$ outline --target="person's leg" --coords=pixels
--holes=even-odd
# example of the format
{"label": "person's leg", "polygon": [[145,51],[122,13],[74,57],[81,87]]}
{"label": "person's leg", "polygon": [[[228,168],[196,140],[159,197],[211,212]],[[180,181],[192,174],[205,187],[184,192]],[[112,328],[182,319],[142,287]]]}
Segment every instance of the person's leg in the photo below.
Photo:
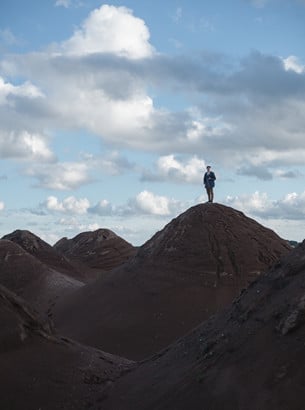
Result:
{"label": "person's leg", "polygon": [[213,202],[214,196],[213,188],[211,188],[210,191],[210,202]]}
{"label": "person's leg", "polygon": [[208,198],[208,202],[211,202],[211,188],[209,187],[206,188]]}

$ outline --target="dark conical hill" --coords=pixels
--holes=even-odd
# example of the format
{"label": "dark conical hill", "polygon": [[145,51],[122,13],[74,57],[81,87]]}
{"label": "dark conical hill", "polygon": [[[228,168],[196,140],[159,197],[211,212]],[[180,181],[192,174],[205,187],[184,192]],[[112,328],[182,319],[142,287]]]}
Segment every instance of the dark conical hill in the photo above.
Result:
{"label": "dark conical hill", "polygon": [[47,267],[17,244],[9,240],[1,239],[0,242],[0,283],[17,294],[22,295],[23,291],[34,282],[39,280],[41,273],[46,271]]}
{"label": "dark conical hill", "polygon": [[282,255],[291,249],[288,243],[273,232],[242,213],[229,207],[217,204],[203,204],[191,208],[173,220],[161,231],[156,234],[139,250],[138,259],[144,258],[146,265],[162,267],[162,271],[168,269],[182,276],[204,276],[205,280],[213,284],[222,277],[222,281],[230,282],[241,289]]}
{"label": "dark conical hill", "polygon": [[136,253],[136,248],[109,229],[99,229],[95,231],[83,232],[71,239],[63,238],[54,245],[54,249],[64,255],[76,265],[87,267],[98,272],[108,271],[124,263]]}
{"label": "dark conical hill", "polygon": [[42,262],[15,242],[5,239],[0,239],[0,283],[32,304],[32,306],[41,312],[47,312],[49,308],[53,306],[55,302],[58,298],[83,286],[83,283],[61,273],[56,271]]}
{"label": "dark conical hill", "polygon": [[191,208],[173,220],[139,249],[135,257],[122,266],[112,271],[92,285],[87,285],[63,301],[56,310],[56,322],[62,332],[85,343],[93,345],[115,354],[135,359],[143,358],[159,350],[229,304],[251,280],[267,270],[281,256],[288,253],[291,249],[287,242],[268,229],[234,209],[219,204],[201,204]]}
{"label": "dark conical hill", "polygon": [[76,267],[71,264],[69,260],[50,245],[39,237],[31,232],[27,230],[19,230],[19,229],[2,237],[2,239],[9,240],[17,244],[30,254],[49,267],[59,272],[63,273],[72,277],[79,280],[83,279],[80,271]]}

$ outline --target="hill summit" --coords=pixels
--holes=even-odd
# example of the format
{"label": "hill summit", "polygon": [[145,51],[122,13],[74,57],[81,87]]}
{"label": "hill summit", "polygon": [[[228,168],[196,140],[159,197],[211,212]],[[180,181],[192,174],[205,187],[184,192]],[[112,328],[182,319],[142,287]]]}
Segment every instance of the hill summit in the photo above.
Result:
{"label": "hill summit", "polygon": [[122,238],[117,235],[112,231],[108,229],[98,229],[98,230],[81,233],[71,239],[63,238],[54,245],[54,249],[74,262],[74,264],[80,264],[99,271],[108,271],[125,262],[136,253],[136,248]]}
{"label": "hill summit", "polygon": [[121,266],[105,275],[92,284],[88,284],[67,297],[57,307],[55,313],[57,324],[62,332],[83,342],[122,356],[134,359],[141,359],[159,350],[229,304],[249,282],[264,272],[283,255],[292,250],[288,243],[270,230],[232,208],[217,204],[201,204],[191,208],[174,219],[142,246],[134,257]]}
{"label": "hill summit", "polygon": [[145,260],[145,264],[151,267],[156,267],[175,271],[175,276],[190,277],[200,275],[207,285],[215,286],[219,283],[227,282],[241,289],[262,272],[283,254],[291,249],[290,245],[271,230],[266,228],[237,210],[218,204],[205,204],[192,207],[173,220],[141,247],[137,256],[138,260]]}
{"label": "hill summit", "polygon": [[11,241],[23,248],[23,249],[42,263],[51,268],[59,272],[63,273],[76,279],[80,279],[80,274],[75,266],[72,266],[68,259],[66,258],[53,247],[36,235],[31,232],[27,230],[22,230],[18,229],[2,237],[2,239]]}

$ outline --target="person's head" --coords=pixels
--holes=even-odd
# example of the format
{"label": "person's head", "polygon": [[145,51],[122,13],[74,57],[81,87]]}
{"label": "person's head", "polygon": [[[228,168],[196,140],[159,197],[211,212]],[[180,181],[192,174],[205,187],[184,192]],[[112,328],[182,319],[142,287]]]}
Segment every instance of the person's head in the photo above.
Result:
{"label": "person's head", "polygon": [[206,168],[208,172],[210,171],[211,167],[212,166],[207,166]]}

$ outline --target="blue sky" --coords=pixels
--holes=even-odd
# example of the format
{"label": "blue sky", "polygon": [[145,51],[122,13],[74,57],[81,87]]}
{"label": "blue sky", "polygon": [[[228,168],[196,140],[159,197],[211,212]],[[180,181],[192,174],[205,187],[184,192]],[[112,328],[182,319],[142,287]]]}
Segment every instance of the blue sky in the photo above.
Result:
{"label": "blue sky", "polygon": [[215,201],[239,210],[274,230],[285,239],[304,240],[305,192],[304,184],[305,164],[305,0],[123,1],[67,0],[2,0],[0,7],[0,236],[17,229],[28,229],[51,244],[64,236],[72,237],[80,232],[102,228],[109,228],[135,245],[141,245],[173,218],[193,205],[207,201],[201,179],[207,164],[211,165],[216,175]]}

